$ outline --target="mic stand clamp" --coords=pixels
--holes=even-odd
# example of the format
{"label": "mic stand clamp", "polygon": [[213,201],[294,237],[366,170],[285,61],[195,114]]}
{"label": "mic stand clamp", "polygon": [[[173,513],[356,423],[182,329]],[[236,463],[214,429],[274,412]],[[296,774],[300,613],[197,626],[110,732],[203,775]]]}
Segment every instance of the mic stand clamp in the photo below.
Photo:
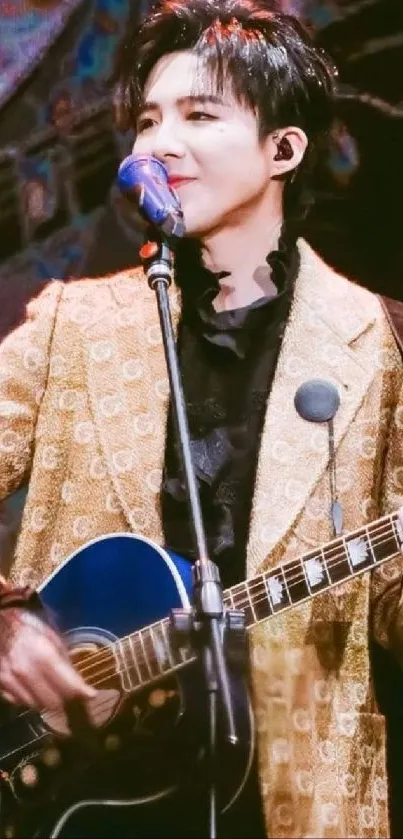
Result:
{"label": "mic stand clamp", "polygon": [[[234,670],[244,671],[247,647],[246,645],[245,614],[243,610],[226,610],[219,623],[223,646],[226,660],[233,666]],[[199,650],[205,641],[202,634],[204,628],[203,621],[198,615],[196,609],[184,609],[176,608],[171,611],[171,629],[173,641],[176,649],[191,647]],[[229,742],[235,744],[239,741],[236,736],[234,741],[228,737]]]}
{"label": "mic stand clamp", "polygon": [[[228,741],[235,745],[238,741],[235,724],[235,717],[224,645],[224,635],[231,658],[239,657],[239,639],[244,627],[243,614],[236,611],[225,613],[219,571],[217,566],[209,559],[198,488],[191,452],[190,438],[167,290],[173,278],[173,252],[168,238],[162,238],[158,241],[148,242],[139,250],[149,285],[156,293],[159,315],[172,400],[173,413],[190,509],[190,518],[197,559],[193,567],[193,584],[194,604],[192,610],[172,610],[171,621],[174,642],[183,644],[184,637],[195,640],[204,672],[206,689],[209,697],[209,720],[210,726],[208,752],[210,772],[209,797],[209,838],[213,839],[217,836],[216,759],[217,697],[221,698]],[[231,636],[237,644],[231,645]]]}

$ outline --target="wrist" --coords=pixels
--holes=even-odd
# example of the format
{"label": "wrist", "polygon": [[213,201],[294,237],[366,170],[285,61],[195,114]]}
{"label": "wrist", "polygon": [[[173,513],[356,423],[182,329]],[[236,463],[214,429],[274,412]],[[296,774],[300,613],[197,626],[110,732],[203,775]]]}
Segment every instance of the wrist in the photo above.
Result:
{"label": "wrist", "polygon": [[7,608],[14,608],[21,607],[34,612],[42,609],[40,600],[35,590],[28,586],[20,587],[14,587],[7,582],[4,578],[0,576],[0,611]]}

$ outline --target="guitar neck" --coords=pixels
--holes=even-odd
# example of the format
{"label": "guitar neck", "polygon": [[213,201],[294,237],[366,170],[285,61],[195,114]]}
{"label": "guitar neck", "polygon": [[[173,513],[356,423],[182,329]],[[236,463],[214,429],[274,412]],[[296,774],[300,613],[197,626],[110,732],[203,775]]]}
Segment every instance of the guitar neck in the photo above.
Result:
{"label": "guitar neck", "polygon": [[347,535],[336,538],[327,544],[287,563],[233,587],[224,593],[224,603],[226,608],[244,610],[248,628],[259,622],[296,605],[362,574],[389,560],[401,552],[403,541],[403,530],[396,512],[354,531]]}
{"label": "guitar neck", "polygon": [[[226,590],[223,597],[225,609],[244,610],[247,628],[314,597],[361,574],[389,560],[401,552],[403,541],[403,532],[397,513],[392,513],[345,536],[336,538],[324,546]],[[190,647],[176,648],[171,640],[169,617],[160,621],[118,641],[113,645],[123,685],[128,690],[133,690],[151,683],[162,676],[169,675],[196,659],[194,652]]]}

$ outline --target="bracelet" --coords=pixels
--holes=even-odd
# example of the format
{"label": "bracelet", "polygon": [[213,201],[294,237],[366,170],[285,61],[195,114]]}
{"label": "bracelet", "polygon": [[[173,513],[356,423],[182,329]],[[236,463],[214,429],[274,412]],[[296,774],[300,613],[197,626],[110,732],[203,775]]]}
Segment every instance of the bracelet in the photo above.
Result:
{"label": "bracelet", "polygon": [[41,602],[35,590],[28,586],[22,587],[13,587],[3,580],[0,580],[0,610],[12,607],[22,607],[32,611],[36,611],[42,608]]}

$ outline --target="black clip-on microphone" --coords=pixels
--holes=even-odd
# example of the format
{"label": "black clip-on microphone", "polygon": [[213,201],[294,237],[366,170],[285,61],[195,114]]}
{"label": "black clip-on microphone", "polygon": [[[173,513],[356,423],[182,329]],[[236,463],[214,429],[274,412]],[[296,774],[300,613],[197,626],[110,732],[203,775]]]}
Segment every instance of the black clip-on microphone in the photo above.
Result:
{"label": "black clip-on microphone", "polygon": [[168,289],[173,279],[173,251],[176,239],[185,234],[183,216],[177,194],[170,189],[166,169],[157,159],[147,156],[131,155],[124,160],[119,169],[119,185],[122,192],[140,208],[141,213],[158,231],[154,241],[146,243],[139,252],[150,288],[155,291],[171,392],[173,412],[189,505],[192,530],[197,559],[193,566],[193,610],[175,609],[171,611],[171,624],[173,639],[178,646],[194,642],[201,659],[209,701],[209,741],[208,746],[209,772],[209,839],[217,837],[216,753],[217,749],[217,698],[220,697],[225,717],[228,741],[234,745],[238,743],[228,669],[224,649],[224,636],[227,648],[231,649],[231,633],[239,646],[240,629],[245,627],[244,614],[236,611],[225,614],[219,568],[209,558],[198,488],[191,452],[190,437],[169,302]]}

